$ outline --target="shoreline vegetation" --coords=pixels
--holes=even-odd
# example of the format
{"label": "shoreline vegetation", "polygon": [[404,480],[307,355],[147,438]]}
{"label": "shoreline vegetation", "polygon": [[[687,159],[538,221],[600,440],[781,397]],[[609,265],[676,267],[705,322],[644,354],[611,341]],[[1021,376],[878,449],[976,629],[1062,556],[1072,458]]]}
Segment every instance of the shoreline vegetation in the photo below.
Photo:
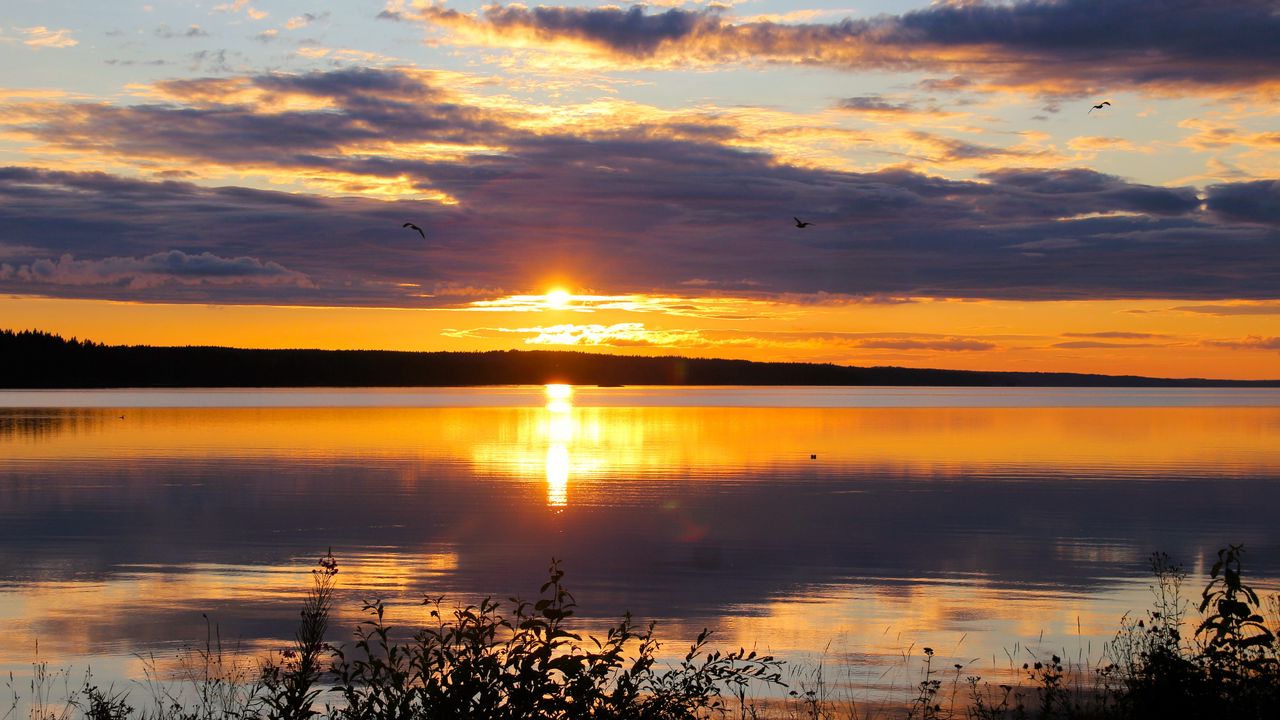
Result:
{"label": "shoreline vegetation", "polygon": [[32,330],[0,330],[0,386],[10,389],[233,387],[450,387],[560,383],[612,387],[632,385],[1062,387],[1280,388],[1280,380],[1230,380],[1195,378],[1163,378],[1048,372],[974,371],[690,358],[622,356],[570,351],[417,352],[362,350],[265,350],[206,347],[113,346]]}
{"label": "shoreline vegetation", "polygon": [[[1070,662],[1052,654],[997,673],[997,685],[959,664],[943,669],[929,646],[903,656],[917,682],[891,701],[858,701],[824,681],[823,668],[789,665],[785,660],[746,650],[712,650],[711,631],[704,630],[677,663],[660,662],[654,624],[637,625],[628,612],[601,636],[583,635],[572,628],[575,600],[555,559],[535,601],[485,599],[477,604],[446,609],[443,597],[424,596],[430,621],[412,633],[389,623],[382,600],[369,600],[351,641],[337,646],[326,641],[339,563],[329,551],[313,570],[292,644],[262,660],[227,654],[210,637],[177,677],[159,677],[154,667],[142,685],[151,697],[139,702],[129,690],[98,687],[87,673],[82,687],[55,699],[53,685],[69,686],[70,671],[50,673],[46,663],[35,663],[25,715],[30,720],[430,720],[445,718],[499,720],[690,720],[708,718],[812,720],[952,720],[1043,719],[1050,720],[1176,720],[1180,718],[1274,719],[1280,712],[1280,595],[1261,598],[1243,579],[1243,546],[1222,548],[1197,604],[1198,622],[1188,623],[1192,601],[1181,594],[1186,572],[1161,552],[1151,556],[1153,606],[1140,616],[1125,614],[1101,658]],[[0,720],[20,720],[22,698],[11,675],[6,689],[13,701]]]}

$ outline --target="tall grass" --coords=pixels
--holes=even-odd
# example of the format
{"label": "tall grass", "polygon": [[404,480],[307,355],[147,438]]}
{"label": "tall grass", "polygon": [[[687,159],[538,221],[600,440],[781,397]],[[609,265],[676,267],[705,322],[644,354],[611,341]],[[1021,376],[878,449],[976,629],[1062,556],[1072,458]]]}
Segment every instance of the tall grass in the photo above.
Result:
{"label": "tall grass", "polygon": [[[382,601],[370,601],[350,643],[334,647],[325,642],[339,565],[330,552],[315,567],[291,647],[257,666],[246,666],[240,653],[224,653],[219,633],[211,623],[203,649],[188,654],[177,679],[164,680],[150,670],[145,685],[151,701],[135,709],[127,691],[97,687],[90,675],[73,691],[69,671],[50,671],[46,663],[36,662],[30,683],[27,720],[435,720],[439,718],[591,720],[688,720],[714,717],[849,720],[896,717],[918,720],[1078,719],[1125,720],[1196,718],[1280,719],[1280,597],[1261,598],[1244,580],[1242,546],[1221,549],[1196,606],[1200,619],[1188,633],[1191,601],[1182,594],[1186,572],[1161,553],[1152,556],[1153,604],[1141,617],[1126,615],[1100,659],[1067,662],[1055,655],[1012,667],[1018,678],[994,685],[959,664],[939,669],[932,648],[903,655],[920,680],[897,701],[862,704],[827,682],[823,664],[797,666],[741,648],[727,652],[710,648],[711,631],[704,630],[677,663],[660,664],[654,623],[638,626],[628,613],[597,637],[573,629],[576,602],[554,560],[536,601],[486,599],[475,605],[447,608],[442,597],[423,598],[432,622],[409,635],[390,624]],[[10,675],[7,695],[13,698],[0,720],[20,720],[17,681]],[[758,689],[772,689],[772,698],[756,699]]]}

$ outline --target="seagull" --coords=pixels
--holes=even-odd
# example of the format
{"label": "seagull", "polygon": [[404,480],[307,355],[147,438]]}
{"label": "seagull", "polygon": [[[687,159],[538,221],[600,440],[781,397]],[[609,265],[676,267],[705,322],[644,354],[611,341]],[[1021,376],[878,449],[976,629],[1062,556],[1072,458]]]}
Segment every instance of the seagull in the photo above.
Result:
{"label": "seagull", "polygon": [[1091,113],[1095,109],[1103,109],[1104,106],[1109,106],[1112,104],[1108,101],[1104,101],[1091,107],[1088,112]]}
{"label": "seagull", "polygon": [[796,227],[802,229],[809,226],[814,223],[799,220],[799,218],[793,217]]}
{"label": "seagull", "polygon": [[425,234],[423,230],[418,226],[410,222],[405,222],[402,227],[411,229],[418,232],[422,237],[425,241]]}

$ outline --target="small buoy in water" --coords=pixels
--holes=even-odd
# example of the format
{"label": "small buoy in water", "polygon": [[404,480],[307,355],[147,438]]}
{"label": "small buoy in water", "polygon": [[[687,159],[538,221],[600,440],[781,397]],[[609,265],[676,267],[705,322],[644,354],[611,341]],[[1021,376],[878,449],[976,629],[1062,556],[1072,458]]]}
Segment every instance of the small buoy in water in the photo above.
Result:
{"label": "small buoy in water", "polygon": [[816,454],[811,454],[810,457],[811,460],[816,460],[817,456]]}

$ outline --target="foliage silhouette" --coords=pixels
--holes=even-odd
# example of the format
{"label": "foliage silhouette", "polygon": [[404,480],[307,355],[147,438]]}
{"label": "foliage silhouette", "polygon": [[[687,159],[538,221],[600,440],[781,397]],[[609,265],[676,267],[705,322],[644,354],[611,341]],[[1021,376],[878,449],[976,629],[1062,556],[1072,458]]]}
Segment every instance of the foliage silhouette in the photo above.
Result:
{"label": "foliage silhouette", "polygon": [[[675,665],[660,665],[653,623],[639,629],[628,614],[597,638],[572,630],[577,601],[564,584],[564,573],[553,559],[537,601],[483,599],[478,604],[446,609],[442,597],[424,597],[432,623],[408,636],[388,622],[383,602],[371,600],[350,644],[333,647],[324,642],[339,566],[330,552],[315,567],[292,646],[248,677],[226,673],[220,643],[205,642],[203,675],[188,672],[186,695],[153,686],[154,704],[135,710],[126,692],[100,688],[87,676],[81,690],[71,692],[67,672],[50,672],[45,662],[33,665],[29,720],[424,720],[463,718],[487,720],[687,720],[718,717],[868,720],[887,716],[939,720],[973,719],[1130,720],[1225,717],[1262,720],[1280,717],[1280,597],[1262,598],[1244,580],[1241,545],[1220,550],[1198,605],[1202,617],[1190,639],[1182,633],[1190,605],[1180,592],[1187,573],[1163,554],[1152,555],[1154,606],[1136,621],[1126,616],[1105,653],[1107,664],[1089,670],[1056,656],[1021,665],[1021,680],[992,686],[957,662],[948,693],[931,648],[923,648],[922,677],[912,696],[865,711],[851,699],[837,707],[820,671],[799,670],[800,688],[774,700],[749,701],[751,688],[783,687],[784,661],[742,649],[732,652],[710,651],[710,631],[704,630]],[[8,690],[15,700],[0,720],[14,718],[19,700],[10,676]],[[65,702],[54,701],[52,688],[60,683],[67,688]]]}
{"label": "foliage silhouette", "polygon": [[776,363],[673,357],[637,357],[558,351],[429,352],[290,350],[258,350],[211,347],[110,346],[33,331],[0,330],[0,385],[9,388],[206,387],[411,387],[565,383],[608,386],[631,385],[933,386],[1280,387],[1280,381],[1247,381],[1155,378],[1064,373],[967,371],[892,367],[859,367],[811,363]]}

